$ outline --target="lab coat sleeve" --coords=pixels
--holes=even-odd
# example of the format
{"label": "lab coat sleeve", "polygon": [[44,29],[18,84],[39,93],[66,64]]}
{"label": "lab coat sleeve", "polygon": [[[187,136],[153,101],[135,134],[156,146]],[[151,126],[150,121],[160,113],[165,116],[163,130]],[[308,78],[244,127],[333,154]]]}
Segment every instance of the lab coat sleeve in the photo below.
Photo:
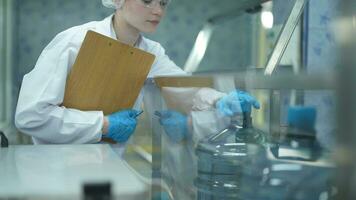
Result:
{"label": "lab coat sleeve", "polygon": [[214,89],[210,88],[200,88],[198,92],[195,95],[193,99],[193,103],[192,110],[195,111],[213,110],[215,109],[215,105],[218,100],[223,97],[227,95]]}
{"label": "lab coat sleeve", "polygon": [[103,111],[82,111],[61,106],[64,96],[65,86],[67,75],[74,62],[79,50],[81,44],[84,39],[86,31],[80,30],[65,31],[56,36],[52,42],[44,49],[39,58],[34,69],[29,73],[24,76],[19,96],[15,117],[15,126],[22,132],[32,136],[40,141],[47,143],[55,143],[59,144],[68,143],[91,143],[100,141],[101,137],[101,130],[103,122]]}

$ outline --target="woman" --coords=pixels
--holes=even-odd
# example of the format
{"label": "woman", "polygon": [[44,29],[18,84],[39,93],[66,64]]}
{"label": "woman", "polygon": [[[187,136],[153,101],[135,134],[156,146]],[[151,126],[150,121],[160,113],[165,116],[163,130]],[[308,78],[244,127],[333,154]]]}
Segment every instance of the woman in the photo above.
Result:
{"label": "woman", "polygon": [[15,116],[15,123],[17,128],[24,133],[32,136],[35,144],[58,143],[56,144],[69,143],[92,143],[99,142],[103,135],[113,139],[118,142],[126,142],[134,131],[137,123],[136,118],[137,111],[140,107],[143,95],[141,91],[133,109],[118,112],[108,116],[104,116],[102,111],[84,111],[66,108],[60,105],[63,101],[66,80],[67,76],[71,69],[87,31],[91,30],[154,54],[156,59],[149,73],[148,77],[153,77],[159,75],[179,75],[186,74],[169,59],[161,45],[142,36],[140,32],[150,33],[155,31],[165,13],[170,0],[103,0],[104,6],[115,8],[115,13],[101,21],[94,21],[78,26],[73,27],[58,34],[42,52],[33,70],[24,76]]}
{"label": "woman", "polygon": [[[42,52],[33,70],[24,76],[15,116],[15,123],[17,128],[24,133],[31,135],[35,144],[43,144],[54,143],[58,144],[71,143],[95,143],[101,141],[102,137],[108,137],[120,143],[126,142],[134,131],[137,123],[136,117],[143,98],[143,92],[141,92],[133,108],[117,112],[108,116],[104,116],[102,111],[83,111],[59,106],[63,103],[66,79],[76,58],[87,31],[91,30],[154,54],[156,58],[148,75],[149,78],[156,76],[173,75],[185,75],[185,73],[171,61],[160,44],[142,36],[141,32],[150,33],[155,31],[164,15],[170,0],[102,0],[104,6],[115,8],[115,13],[101,21],[95,21],[73,27],[58,34]],[[188,123],[186,117],[173,112],[164,112],[160,120],[169,136],[177,141],[185,138]],[[232,110],[238,113],[240,102],[256,107],[257,101],[248,95],[238,95],[234,92],[228,96],[222,94],[214,95],[212,91],[207,98],[214,96],[219,97],[209,102],[215,102],[219,98],[218,104],[224,112]]]}

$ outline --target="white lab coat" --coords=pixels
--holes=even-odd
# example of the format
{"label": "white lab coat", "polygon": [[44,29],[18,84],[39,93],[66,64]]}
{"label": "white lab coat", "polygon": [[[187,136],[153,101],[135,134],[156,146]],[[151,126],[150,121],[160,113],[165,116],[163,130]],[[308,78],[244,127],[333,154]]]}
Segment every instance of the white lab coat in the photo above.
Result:
{"label": "white lab coat", "polygon": [[[104,115],[102,111],[84,111],[66,108],[59,105],[63,102],[66,79],[76,58],[87,31],[91,30],[115,39],[116,37],[112,22],[113,14],[103,20],[90,22],[79,26],[73,27],[58,34],[42,52],[33,70],[24,76],[19,96],[15,117],[15,126],[22,132],[32,136],[35,144],[62,143],[94,143],[101,141],[103,120]],[[165,53],[164,48],[158,43],[141,36],[137,47],[153,54],[157,56],[147,77],[152,77],[160,75],[182,75],[187,74],[173,63]],[[135,104],[134,109],[140,109],[144,92],[142,90]]]}

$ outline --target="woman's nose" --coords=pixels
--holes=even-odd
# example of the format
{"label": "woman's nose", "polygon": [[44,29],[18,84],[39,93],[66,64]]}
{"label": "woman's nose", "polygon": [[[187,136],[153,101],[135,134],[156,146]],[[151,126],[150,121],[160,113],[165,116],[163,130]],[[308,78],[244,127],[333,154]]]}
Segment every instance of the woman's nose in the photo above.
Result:
{"label": "woman's nose", "polygon": [[164,11],[164,10],[161,6],[158,0],[158,3],[154,3],[153,8],[152,10],[153,14],[160,16],[162,16]]}

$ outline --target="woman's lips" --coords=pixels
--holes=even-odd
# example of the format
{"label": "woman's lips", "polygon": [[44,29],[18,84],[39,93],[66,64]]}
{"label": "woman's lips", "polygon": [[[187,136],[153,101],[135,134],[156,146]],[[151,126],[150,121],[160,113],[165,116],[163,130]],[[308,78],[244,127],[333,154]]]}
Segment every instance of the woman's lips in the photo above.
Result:
{"label": "woman's lips", "polygon": [[150,19],[148,22],[156,26],[160,23],[160,21],[154,20],[151,21]]}

